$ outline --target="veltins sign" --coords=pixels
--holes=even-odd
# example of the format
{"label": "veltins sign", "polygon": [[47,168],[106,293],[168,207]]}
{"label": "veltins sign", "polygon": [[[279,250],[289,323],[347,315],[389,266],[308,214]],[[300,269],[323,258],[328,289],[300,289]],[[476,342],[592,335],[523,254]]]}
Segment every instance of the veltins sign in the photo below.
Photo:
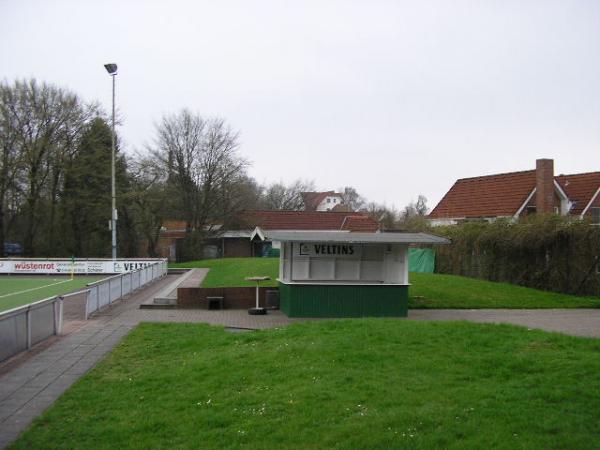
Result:
{"label": "veltins sign", "polygon": [[106,274],[130,272],[136,270],[146,267],[159,261],[160,260],[118,260],[114,261],[110,260],[76,260],[73,262],[70,260],[38,260],[29,259],[25,260],[4,260],[0,261],[0,273],[19,273],[42,274],[69,274],[72,272],[76,274]]}
{"label": "veltins sign", "polygon": [[325,258],[359,258],[362,248],[361,244],[341,243],[299,243],[298,256],[306,256],[314,258],[324,257]]}

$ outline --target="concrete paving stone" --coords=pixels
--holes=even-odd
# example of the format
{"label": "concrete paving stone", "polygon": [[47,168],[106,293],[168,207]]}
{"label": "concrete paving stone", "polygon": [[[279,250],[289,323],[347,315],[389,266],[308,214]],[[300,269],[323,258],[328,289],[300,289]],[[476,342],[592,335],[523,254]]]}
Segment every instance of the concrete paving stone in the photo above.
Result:
{"label": "concrete paving stone", "polygon": [[74,383],[52,383],[45,388],[43,392],[46,395],[52,396],[53,398],[57,399]]}
{"label": "concrete paving stone", "polygon": [[63,347],[74,346],[80,345],[88,342],[89,339],[93,338],[94,335],[88,337],[82,338],[77,337],[77,338],[73,337],[71,335],[67,337],[60,341],[60,345]]}
{"label": "concrete paving stone", "polygon": [[[49,369],[38,375],[38,377],[46,377],[50,379],[53,379],[58,377],[64,373],[68,368],[69,367],[62,367],[57,364],[56,366]],[[31,380],[29,381],[34,381],[35,379],[35,378]]]}
{"label": "concrete paving stone", "polygon": [[2,423],[2,429],[6,429],[8,433],[9,432],[16,432],[23,431],[27,426],[31,424],[36,417],[40,414],[40,411],[23,409],[16,412]]}
{"label": "concrete paving stone", "polygon": [[21,430],[12,428],[4,427],[0,426],[0,448],[4,448],[8,446],[12,442],[17,439],[20,434],[21,434]]}
{"label": "concrete paving stone", "polygon": [[92,350],[96,346],[82,346],[75,348],[70,354],[71,356],[75,356],[80,357],[84,356]]}
{"label": "concrete paving stone", "polygon": [[20,431],[12,431],[3,429],[1,425],[0,426],[0,448],[3,448],[8,446],[12,441],[16,440],[16,439],[20,433]]}
{"label": "concrete paving stone", "polygon": [[30,378],[32,373],[36,373],[36,374],[42,371],[47,369],[50,365],[47,363],[39,363],[36,361],[31,361],[27,363],[27,367],[26,371],[28,376],[29,376]]}
{"label": "concrete paving stone", "polygon": [[6,420],[22,407],[25,403],[17,399],[6,401],[0,403],[0,424]]}
{"label": "concrete paving stone", "polygon": [[70,373],[67,371],[55,379],[49,386],[51,386],[55,384],[59,384],[73,382],[80,378],[80,376],[75,374]]}
{"label": "concrete paving stone", "polygon": [[43,388],[46,386],[59,376],[59,374],[51,373],[50,374],[46,373],[42,373],[35,378],[29,381],[23,385],[23,387],[36,388]]}
{"label": "concrete paving stone", "polygon": [[20,409],[26,410],[30,413],[34,415],[38,415],[42,413],[52,405],[56,401],[58,397],[54,396],[37,396]]}
{"label": "concrete paving stone", "polygon": [[73,374],[79,376],[89,371],[93,367],[94,367],[97,362],[96,360],[87,360],[85,361],[81,361],[77,363],[66,371],[64,375],[69,375]]}
{"label": "concrete paving stone", "polygon": [[16,397],[23,398],[30,398],[34,395],[38,393],[41,389],[43,389],[38,386],[30,386],[26,383],[9,396],[7,399],[18,398]]}
{"label": "concrete paving stone", "polygon": [[79,361],[80,358],[74,361],[62,362],[57,362],[49,371],[49,373],[56,374],[59,376]]}
{"label": "concrete paving stone", "polygon": [[0,381],[0,401],[5,398],[9,396],[15,391],[17,390],[25,384],[25,381],[14,382],[10,382],[10,383],[4,381]]}

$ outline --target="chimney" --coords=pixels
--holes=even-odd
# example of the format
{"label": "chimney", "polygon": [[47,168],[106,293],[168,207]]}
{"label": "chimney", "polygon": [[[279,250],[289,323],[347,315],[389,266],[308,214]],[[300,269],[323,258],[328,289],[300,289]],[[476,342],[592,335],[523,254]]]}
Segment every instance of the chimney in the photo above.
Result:
{"label": "chimney", "polygon": [[536,159],[536,213],[540,214],[545,213],[550,213],[554,212],[554,165],[552,159]]}

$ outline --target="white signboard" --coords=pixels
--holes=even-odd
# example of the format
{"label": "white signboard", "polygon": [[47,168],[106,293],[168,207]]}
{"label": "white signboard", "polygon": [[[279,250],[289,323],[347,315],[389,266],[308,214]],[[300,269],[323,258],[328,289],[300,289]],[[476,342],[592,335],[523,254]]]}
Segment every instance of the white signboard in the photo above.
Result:
{"label": "white signboard", "polygon": [[6,260],[0,260],[0,273],[19,273],[42,274],[70,274],[72,271],[76,274],[112,274],[129,272],[143,268],[164,260],[155,259],[141,260],[75,260],[74,262],[70,260],[54,260],[14,259]]}
{"label": "white signboard", "polygon": [[355,259],[360,258],[362,251],[362,245],[349,243],[320,243],[317,242],[313,243],[301,243],[297,246],[298,250],[298,256],[304,256],[314,258],[348,258]]}

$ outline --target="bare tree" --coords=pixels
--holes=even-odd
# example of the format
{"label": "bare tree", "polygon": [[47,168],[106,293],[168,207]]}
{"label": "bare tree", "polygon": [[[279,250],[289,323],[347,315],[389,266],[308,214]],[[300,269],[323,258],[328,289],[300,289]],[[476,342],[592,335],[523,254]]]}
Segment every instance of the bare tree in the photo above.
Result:
{"label": "bare tree", "polygon": [[395,229],[398,218],[398,214],[397,211],[393,206],[390,208],[384,205],[379,204],[374,202],[370,202],[360,211],[367,213],[368,215],[379,223],[382,229]]}
{"label": "bare tree", "polygon": [[174,212],[187,221],[188,229],[203,237],[214,233],[222,226],[226,226],[243,206],[244,197],[239,194],[247,179],[245,170],[249,163],[238,155],[239,135],[228,127],[222,119],[206,119],[185,109],[176,114],[164,117],[156,127],[157,135],[152,154],[166,174],[166,188],[174,204]]}
{"label": "bare tree", "polygon": [[166,175],[155,159],[139,155],[130,165],[130,170],[129,174],[131,190],[123,196],[123,200],[132,204],[135,212],[134,217],[137,232],[145,239],[148,256],[153,257],[158,256],[156,247],[163,223],[169,213],[169,198],[166,188]]}
{"label": "bare tree", "polygon": [[429,209],[427,205],[427,198],[420,194],[418,197],[416,202],[411,202],[405,207],[400,216],[400,222],[405,223],[410,219],[416,216],[424,217],[427,213]]}
{"label": "bare tree", "polygon": [[302,193],[315,190],[315,186],[313,181],[306,181],[299,179],[286,185],[282,181],[274,183],[266,187],[263,202],[263,208],[271,210],[302,210],[304,206]]}
{"label": "bare tree", "polygon": [[345,205],[353,211],[358,211],[364,207],[367,202],[365,198],[359,195],[355,188],[351,186],[346,186],[346,187],[338,189],[342,196],[343,204]]}

